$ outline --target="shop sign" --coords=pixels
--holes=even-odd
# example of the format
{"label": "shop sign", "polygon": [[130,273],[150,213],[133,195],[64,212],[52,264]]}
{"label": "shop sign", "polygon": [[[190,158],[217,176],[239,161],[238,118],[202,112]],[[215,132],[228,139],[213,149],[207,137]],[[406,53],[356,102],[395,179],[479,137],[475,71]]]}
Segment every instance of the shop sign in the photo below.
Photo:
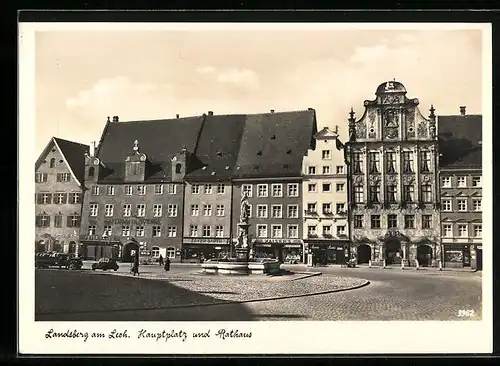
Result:
{"label": "shop sign", "polygon": [[120,241],[119,237],[113,236],[104,237],[101,235],[80,235],[80,241],[90,241],[107,243],[108,242],[115,242]]}
{"label": "shop sign", "polygon": [[226,245],[230,244],[230,239],[226,238],[184,238],[182,243],[189,244],[213,244]]}
{"label": "shop sign", "polygon": [[281,239],[271,238],[267,239],[258,239],[254,242],[257,244],[300,244],[298,245],[302,244],[302,241],[299,239]]}
{"label": "shop sign", "polygon": [[303,246],[300,244],[286,244],[282,247],[287,248],[300,248]]}
{"label": "shop sign", "polygon": [[150,219],[146,218],[142,219],[136,218],[132,219],[116,218],[117,219],[111,218],[106,218],[108,219],[104,219],[104,224],[114,224],[127,225],[131,224],[138,225],[152,224],[157,225],[161,225],[161,220],[159,219]]}

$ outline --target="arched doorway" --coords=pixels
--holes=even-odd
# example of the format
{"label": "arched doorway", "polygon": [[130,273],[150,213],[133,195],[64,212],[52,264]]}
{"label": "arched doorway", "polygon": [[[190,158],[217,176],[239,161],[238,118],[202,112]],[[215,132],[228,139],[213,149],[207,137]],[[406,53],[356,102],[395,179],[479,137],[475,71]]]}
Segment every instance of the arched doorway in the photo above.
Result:
{"label": "arched doorway", "polygon": [[432,251],[432,247],[428,245],[418,245],[417,250],[417,258],[419,265],[424,267],[433,265],[432,264],[432,258],[433,260]]}
{"label": "arched doorway", "polygon": [[139,256],[139,245],[137,242],[133,241],[128,241],[130,242],[125,243],[122,249],[122,256],[121,261],[124,262],[133,262],[134,258],[134,254]]}
{"label": "arched doorway", "polygon": [[357,248],[357,262],[358,264],[369,263],[369,262],[371,258],[371,248],[369,245],[365,244],[360,244]]}
{"label": "arched doorway", "polygon": [[392,240],[388,240],[385,244],[385,255],[386,263],[387,265],[396,264],[400,264],[401,262],[401,243],[399,240],[395,239],[390,239]]}

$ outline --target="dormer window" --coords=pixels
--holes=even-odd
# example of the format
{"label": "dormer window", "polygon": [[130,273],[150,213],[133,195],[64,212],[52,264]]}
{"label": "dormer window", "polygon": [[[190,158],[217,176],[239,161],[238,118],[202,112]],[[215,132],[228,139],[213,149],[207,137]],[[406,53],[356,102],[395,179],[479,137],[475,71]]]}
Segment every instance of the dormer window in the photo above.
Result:
{"label": "dormer window", "polygon": [[139,170],[140,166],[139,167],[140,162],[132,162],[131,165],[131,173],[132,175],[136,175],[139,174]]}
{"label": "dormer window", "polygon": [[182,171],[182,164],[178,163],[175,168],[176,174],[180,174]]}
{"label": "dormer window", "polygon": [[55,158],[51,158],[53,159],[50,159],[50,168],[54,168],[55,166]]}
{"label": "dormer window", "polygon": [[273,134],[270,138],[271,140],[275,140],[276,139],[276,135]]}
{"label": "dormer window", "polygon": [[88,176],[90,177],[94,177],[95,172],[95,168],[94,167],[90,167],[88,171]]}

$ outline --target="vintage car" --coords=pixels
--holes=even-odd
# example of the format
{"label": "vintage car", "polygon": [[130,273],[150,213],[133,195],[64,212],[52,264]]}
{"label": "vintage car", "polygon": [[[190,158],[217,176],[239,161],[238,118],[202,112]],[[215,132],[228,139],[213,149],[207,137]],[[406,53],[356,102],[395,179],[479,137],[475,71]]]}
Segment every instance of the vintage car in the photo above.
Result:
{"label": "vintage car", "polygon": [[49,252],[45,253],[40,253],[36,254],[35,259],[35,264],[36,268],[44,268],[55,267],[75,270],[76,269],[81,269],[83,265],[82,259],[74,256],[75,255],[53,252]]}
{"label": "vintage car", "polygon": [[117,271],[119,267],[115,259],[109,258],[102,258],[97,262],[93,263],[91,268],[94,271],[98,269],[105,271],[109,269],[112,270]]}

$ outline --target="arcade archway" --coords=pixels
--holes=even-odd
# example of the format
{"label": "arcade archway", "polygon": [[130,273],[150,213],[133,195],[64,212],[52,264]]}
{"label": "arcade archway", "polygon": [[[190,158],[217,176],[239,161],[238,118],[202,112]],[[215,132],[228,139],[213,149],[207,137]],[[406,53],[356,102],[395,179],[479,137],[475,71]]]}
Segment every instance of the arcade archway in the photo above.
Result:
{"label": "arcade archway", "polygon": [[369,262],[371,258],[371,248],[369,245],[365,244],[360,244],[357,248],[357,262],[358,264],[369,263]]}
{"label": "arcade archway", "polygon": [[134,255],[138,255],[139,251],[139,245],[137,242],[133,241],[129,241],[123,245],[122,252],[122,259],[121,257],[122,262],[133,262],[134,258]]}
{"label": "arcade archway", "polygon": [[417,250],[417,259],[420,266],[431,266],[433,257],[432,252],[432,247],[428,245],[418,245]]}
{"label": "arcade archway", "polygon": [[391,239],[385,242],[385,255],[386,263],[387,265],[396,264],[400,264],[401,262],[401,242],[397,239]]}

